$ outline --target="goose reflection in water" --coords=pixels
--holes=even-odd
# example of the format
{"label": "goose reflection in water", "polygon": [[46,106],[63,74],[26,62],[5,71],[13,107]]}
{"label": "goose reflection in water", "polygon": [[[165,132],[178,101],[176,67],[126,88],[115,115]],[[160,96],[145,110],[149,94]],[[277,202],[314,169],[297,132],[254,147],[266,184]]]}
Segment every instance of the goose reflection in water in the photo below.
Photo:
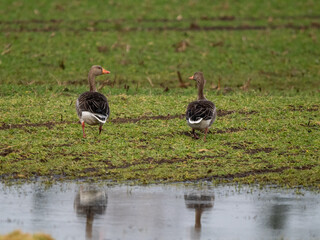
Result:
{"label": "goose reflection in water", "polygon": [[92,239],[92,230],[94,218],[95,215],[101,215],[105,214],[107,206],[108,199],[107,195],[105,191],[91,186],[85,186],[87,187],[80,186],[79,190],[76,196],[75,197],[74,204],[74,208],[78,216],[85,217],[86,217],[86,239]]}
{"label": "goose reflection in water", "polygon": [[184,196],[186,207],[191,209],[195,209],[195,229],[200,231],[201,227],[201,216],[204,211],[213,208],[215,198],[213,194],[197,193],[192,193],[188,194],[185,194]]}

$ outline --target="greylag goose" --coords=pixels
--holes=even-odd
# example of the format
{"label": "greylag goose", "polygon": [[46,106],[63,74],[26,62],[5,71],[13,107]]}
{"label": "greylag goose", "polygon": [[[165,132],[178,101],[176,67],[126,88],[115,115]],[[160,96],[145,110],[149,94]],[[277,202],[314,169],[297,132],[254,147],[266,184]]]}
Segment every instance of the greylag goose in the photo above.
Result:
{"label": "greylag goose", "polygon": [[108,103],[106,97],[102,94],[97,91],[95,85],[95,77],[103,74],[107,74],[111,73],[100,66],[95,65],[91,67],[88,75],[88,79],[90,88],[90,91],[85,92],[80,95],[76,102],[76,108],[79,119],[82,126],[83,132],[83,137],[86,137],[84,128],[86,123],[90,125],[100,125],[99,130],[99,134],[101,133],[103,124],[105,123],[109,116],[109,112],[110,112]]}
{"label": "greylag goose", "polygon": [[198,95],[198,99],[190,103],[187,108],[186,115],[187,124],[192,128],[192,133],[196,139],[200,138],[196,135],[195,130],[204,130],[205,135],[204,136],[204,141],[206,141],[206,137],[208,130],[208,128],[212,125],[215,120],[217,115],[216,108],[214,103],[206,99],[203,93],[204,86],[206,81],[205,80],[202,72],[197,72],[191,77],[188,78],[197,81]]}

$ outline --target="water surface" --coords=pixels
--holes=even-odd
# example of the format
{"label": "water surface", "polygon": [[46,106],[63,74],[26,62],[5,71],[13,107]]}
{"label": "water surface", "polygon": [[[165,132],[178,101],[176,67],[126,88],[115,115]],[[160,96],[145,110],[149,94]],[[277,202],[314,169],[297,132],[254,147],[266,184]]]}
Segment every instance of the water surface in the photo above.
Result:
{"label": "water surface", "polygon": [[320,239],[320,194],[305,191],[301,194],[296,194],[294,190],[279,190],[270,188],[262,190],[251,187],[236,188],[232,186],[212,186],[208,184],[185,184],[137,186],[110,186],[101,184],[97,185],[85,183],[58,183],[49,187],[38,182],[14,186],[5,186],[0,183],[0,234],[4,234],[20,228],[23,232],[43,232],[51,234],[56,240],[88,239],[195,239]]}

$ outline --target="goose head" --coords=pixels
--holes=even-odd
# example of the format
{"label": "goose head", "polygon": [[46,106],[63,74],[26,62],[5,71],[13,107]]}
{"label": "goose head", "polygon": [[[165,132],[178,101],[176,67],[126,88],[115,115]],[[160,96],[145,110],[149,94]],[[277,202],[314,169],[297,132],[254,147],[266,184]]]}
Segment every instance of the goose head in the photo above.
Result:
{"label": "goose head", "polygon": [[111,72],[107,70],[98,65],[93,65],[90,70],[88,76],[88,80],[90,88],[90,91],[96,92],[95,81],[95,77],[104,74],[108,74]]}
{"label": "goose head", "polygon": [[108,74],[111,72],[98,65],[93,65],[90,70],[90,74],[95,75],[93,76],[98,76],[104,74]]}
{"label": "goose head", "polygon": [[189,79],[194,80],[198,83],[197,84],[198,87],[201,86],[203,87],[205,85],[206,81],[204,78],[203,73],[201,72],[195,72],[193,76],[189,77]]}

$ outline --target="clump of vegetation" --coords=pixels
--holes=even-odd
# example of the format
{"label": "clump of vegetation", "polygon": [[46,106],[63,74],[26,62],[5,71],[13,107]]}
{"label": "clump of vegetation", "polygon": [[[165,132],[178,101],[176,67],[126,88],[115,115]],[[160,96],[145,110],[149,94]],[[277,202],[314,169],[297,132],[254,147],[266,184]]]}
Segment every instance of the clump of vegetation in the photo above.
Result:
{"label": "clump of vegetation", "polygon": [[41,233],[32,234],[24,233],[20,232],[22,231],[16,230],[6,235],[0,235],[0,240],[54,240],[50,235]]}

